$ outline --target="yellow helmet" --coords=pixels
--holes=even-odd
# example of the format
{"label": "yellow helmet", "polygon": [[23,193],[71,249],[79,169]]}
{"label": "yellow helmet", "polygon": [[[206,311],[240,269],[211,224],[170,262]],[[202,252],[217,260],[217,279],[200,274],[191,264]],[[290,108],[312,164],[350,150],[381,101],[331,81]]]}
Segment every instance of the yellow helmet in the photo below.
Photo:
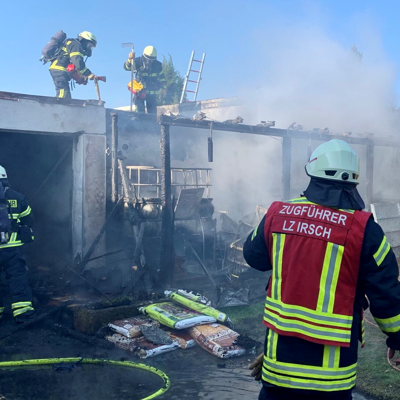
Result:
{"label": "yellow helmet", "polygon": [[146,46],[143,52],[143,56],[148,59],[151,60],[155,60],[157,57],[157,50],[152,46]]}
{"label": "yellow helmet", "polygon": [[77,35],[81,38],[92,42],[94,45],[95,48],[97,44],[97,40],[95,35],[88,31],[84,31]]}

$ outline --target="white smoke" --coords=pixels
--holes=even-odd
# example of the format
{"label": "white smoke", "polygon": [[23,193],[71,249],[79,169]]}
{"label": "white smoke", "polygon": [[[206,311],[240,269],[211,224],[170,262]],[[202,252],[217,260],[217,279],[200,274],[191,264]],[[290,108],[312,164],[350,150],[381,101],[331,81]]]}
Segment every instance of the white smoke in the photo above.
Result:
{"label": "white smoke", "polygon": [[330,38],[323,28],[309,27],[303,25],[283,30],[277,35],[267,35],[262,47],[265,51],[261,70],[253,76],[258,82],[262,82],[256,96],[257,103],[284,127],[295,121],[302,124],[307,129],[328,127],[332,131],[339,133],[346,131],[357,132],[374,132],[378,134],[388,134],[393,133],[394,113],[390,110],[395,101],[395,88],[396,71],[395,67],[384,54],[376,37],[364,48],[357,49],[363,54],[361,60],[349,47]]}
{"label": "white smoke", "polygon": [[[398,134],[396,128],[398,118],[392,107],[395,102],[396,67],[383,52],[379,37],[373,29],[365,29],[368,24],[364,22],[358,49],[362,54],[361,60],[349,43],[345,44],[333,39],[323,27],[318,27],[308,21],[304,21],[294,26],[279,27],[275,25],[258,34],[254,49],[249,49],[249,54],[257,54],[256,58],[247,60],[242,66],[244,70],[236,75],[244,77],[241,95],[244,106],[230,110],[232,114],[228,116],[226,110],[206,114],[219,121],[241,115],[247,124],[256,124],[263,120],[276,120],[276,127],[285,129],[293,122],[300,124],[307,130],[329,128],[330,132],[337,133],[352,132],[353,136],[366,133],[374,133],[374,137]],[[228,209],[236,218],[252,211],[257,204],[267,204],[282,197],[282,184],[281,143],[270,138],[248,135],[224,134],[215,134],[215,157],[213,176],[214,187],[212,191],[217,209]],[[304,172],[304,165],[307,160],[307,141],[294,139],[292,157],[292,195],[297,196],[306,187],[308,180]],[[393,159],[398,156],[397,149],[385,148],[385,161],[380,158],[381,148],[376,150],[375,190],[393,196],[389,191],[387,168],[393,168]],[[362,159],[362,181],[360,185],[360,193],[365,194],[365,146],[353,146]],[[312,150],[321,143],[312,142]],[[390,178],[393,183],[392,172]]]}

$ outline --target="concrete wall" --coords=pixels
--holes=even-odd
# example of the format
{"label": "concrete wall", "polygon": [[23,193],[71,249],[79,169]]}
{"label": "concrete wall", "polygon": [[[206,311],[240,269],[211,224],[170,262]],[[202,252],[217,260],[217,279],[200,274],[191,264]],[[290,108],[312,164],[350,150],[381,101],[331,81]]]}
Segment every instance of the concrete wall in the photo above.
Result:
{"label": "concrete wall", "polygon": [[[73,154],[73,186],[72,213],[73,217],[72,224],[72,245],[74,257],[80,254],[82,259],[92,244],[106,219],[106,158],[105,147],[106,141],[104,135],[97,135],[83,134],[75,139]],[[104,240],[102,240],[93,255],[94,256],[104,253]],[[97,264],[88,264],[89,268]]]}
{"label": "concrete wall", "polygon": [[[51,192],[52,204],[41,203],[39,206],[42,212],[69,216],[69,229],[57,238],[54,227],[50,226],[43,227],[54,240],[65,241],[66,234],[71,247],[70,260],[79,253],[83,258],[105,221],[106,209],[106,112],[102,104],[92,101],[71,100],[0,92],[0,132],[8,135],[8,142],[22,134],[30,135],[31,146],[24,149],[25,157],[17,160],[17,155],[21,155],[21,151],[15,154],[16,163],[8,162],[8,168],[20,171],[25,178],[26,187],[30,177],[37,175],[44,179],[60,157],[55,148],[54,138],[61,135],[69,144],[62,151],[72,148],[67,158],[71,177],[62,181],[71,186]],[[59,200],[64,200],[63,206],[55,209],[51,205]],[[93,256],[104,251],[102,242]],[[18,143],[23,149],[28,140]],[[24,193],[24,184],[18,187]],[[13,148],[12,152],[18,152],[18,148]],[[58,168],[66,168],[61,163]],[[43,170],[43,175],[37,172]],[[47,140],[45,135],[50,135]],[[34,183],[40,185],[40,181]],[[41,219],[48,222],[46,218]]]}
{"label": "concrete wall", "polygon": [[72,104],[58,102],[54,102],[55,99],[42,96],[31,96],[28,98],[5,98],[5,96],[0,96],[0,130],[19,131],[35,133],[72,134],[79,132],[88,133],[101,134],[105,134],[105,109],[90,102],[85,102],[76,100],[71,102]]}

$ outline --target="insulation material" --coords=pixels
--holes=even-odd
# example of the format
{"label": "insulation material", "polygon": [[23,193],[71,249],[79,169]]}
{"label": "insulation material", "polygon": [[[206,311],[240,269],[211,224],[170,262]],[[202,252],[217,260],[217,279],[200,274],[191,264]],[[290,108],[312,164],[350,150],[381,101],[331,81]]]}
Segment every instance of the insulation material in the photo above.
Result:
{"label": "insulation material", "polygon": [[187,330],[173,330],[171,331],[167,331],[167,332],[171,338],[173,340],[179,343],[180,348],[185,349],[187,349],[196,346],[196,341],[195,341]]}
{"label": "insulation material", "polygon": [[128,338],[132,338],[137,337],[142,335],[140,328],[141,325],[152,326],[160,326],[159,322],[145,316],[137,316],[139,317],[134,317],[127,319],[122,320],[118,320],[108,324],[111,329],[116,332],[123,335]]}
{"label": "insulation material", "polygon": [[170,344],[155,344],[149,341],[144,337],[129,338],[117,333],[110,336],[106,336],[107,340],[113,343],[118,347],[131,352],[143,359],[155,356],[178,349],[180,347],[178,342],[174,341]]}
{"label": "insulation material", "polygon": [[151,317],[157,320],[162,324],[174,329],[184,329],[203,324],[209,324],[217,321],[216,319],[210,316],[204,315],[198,312],[184,308],[176,304],[168,302],[153,304],[139,309],[142,313]]}
{"label": "insulation material", "polygon": [[228,358],[245,354],[245,349],[242,347],[235,344],[239,334],[224,326],[219,324],[210,324],[190,328],[189,332],[196,342],[204,349],[211,354],[220,358]]}

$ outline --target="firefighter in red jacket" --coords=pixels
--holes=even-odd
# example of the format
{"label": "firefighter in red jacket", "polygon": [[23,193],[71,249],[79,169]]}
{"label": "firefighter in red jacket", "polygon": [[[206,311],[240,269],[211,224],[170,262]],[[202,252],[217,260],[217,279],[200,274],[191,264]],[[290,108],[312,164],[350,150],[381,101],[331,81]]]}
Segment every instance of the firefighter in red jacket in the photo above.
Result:
{"label": "firefighter in red jacket", "polygon": [[264,320],[267,329],[264,354],[258,357],[250,367],[252,375],[262,379],[263,386],[259,399],[294,399],[298,400],[351,399],[356,377],[358,341],[364,342],[364,329],[363,312],[369,305],[371,312],[382,331],[388,336],[387,343],[392,357],[396,350],[400,350],[400,284],[398,278],[399,271],[395,256],[381,228],[374,220],[371,213],[363,211],[365,205],[357,190],[359,179],[359,160],[356,154],[346,142],[339,140],[332,140],[319,146],[313,153],[306,166],[306,174],[312,178],[303,196],[289,201],[273,203],[260,224],[248,238],[244,246],[244,257],[250,266],[261,271],[272,271],[267,290]]}

